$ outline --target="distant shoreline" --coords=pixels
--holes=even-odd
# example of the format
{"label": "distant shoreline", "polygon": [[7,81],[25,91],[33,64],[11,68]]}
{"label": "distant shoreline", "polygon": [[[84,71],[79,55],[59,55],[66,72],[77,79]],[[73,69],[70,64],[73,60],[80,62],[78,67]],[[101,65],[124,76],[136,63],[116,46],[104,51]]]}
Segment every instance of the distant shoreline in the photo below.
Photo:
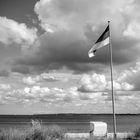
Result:
{"label": "distant shoreline", "polygon": [[[99,113],[100,114],[85,113],[52,113],[50,114],[0,114],[0,116],[46,116],[44,115],[48,116],[51,115],[49,116],[54,115],[59,116],[64,115],[68,116],[69,115],[82,115],[80,116],[84,115],[82,116],[87,115],[87,116],[90,115],[113,115],[111,113],[107,113],[103,114]],[[140,113],[118,113],[115,115],[140,115]]]}

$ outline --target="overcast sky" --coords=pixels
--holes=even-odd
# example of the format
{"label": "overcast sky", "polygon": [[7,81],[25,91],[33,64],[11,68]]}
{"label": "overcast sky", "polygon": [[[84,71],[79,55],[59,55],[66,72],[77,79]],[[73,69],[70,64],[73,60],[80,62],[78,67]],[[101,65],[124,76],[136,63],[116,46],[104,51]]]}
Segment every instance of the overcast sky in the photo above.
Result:
{"label": "overcast sky", "polygon": [[88,52],[94,43],[106,28],[108,19],[110,20],[111,38],[113,53],[113,70],[114,82],[115,104],[116,113],[140,113],[140,39],[140,0],[54,0],[0,0],[0,114],[17,114],[52,113],[112,113],[112,107],[110,87],[110,81],[109,52],[108,47],[100,48],[92,59],[88,58]]}

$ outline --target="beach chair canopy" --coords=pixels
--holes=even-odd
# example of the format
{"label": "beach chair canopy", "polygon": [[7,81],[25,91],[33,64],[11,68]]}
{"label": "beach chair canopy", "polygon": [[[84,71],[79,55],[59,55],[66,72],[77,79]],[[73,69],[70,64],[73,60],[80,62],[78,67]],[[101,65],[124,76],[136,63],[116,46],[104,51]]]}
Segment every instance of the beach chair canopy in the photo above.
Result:
{"label": "beach chair canopy", "polygon": [[90,124],[90,133],[94,135],[92,136],[97,136],[98,138],[98,136],[102,137],[107,136],[107,123],[103,122],[97,122],[91,121]]}

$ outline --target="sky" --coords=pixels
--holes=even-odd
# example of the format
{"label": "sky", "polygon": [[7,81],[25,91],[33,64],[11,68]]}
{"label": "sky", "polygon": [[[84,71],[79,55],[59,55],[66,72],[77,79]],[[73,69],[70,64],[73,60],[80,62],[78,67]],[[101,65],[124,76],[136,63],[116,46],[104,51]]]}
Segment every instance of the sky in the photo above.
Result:
{"label": "sky", "polygon": [[88,52],[105,29],[108,23],[107,22],[109,19],[110,23],[111,41],[113,52],[113,77],[115,101],[115,109],[116,113],[140,113],[140,43],[140,0],[64,0],[0,0],[0,114],[35,114],[70,113],[112,113],[112,101],[110,75],[110,57],[108,45],[98,50],[95,57],[91,58],[88,57]]}

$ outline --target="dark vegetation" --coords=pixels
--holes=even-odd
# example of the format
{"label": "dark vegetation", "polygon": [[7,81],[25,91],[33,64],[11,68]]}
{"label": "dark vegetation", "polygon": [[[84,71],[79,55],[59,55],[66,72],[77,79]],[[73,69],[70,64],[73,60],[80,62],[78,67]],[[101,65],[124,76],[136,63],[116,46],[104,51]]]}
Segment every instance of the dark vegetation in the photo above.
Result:
{"label": "dark vegetation", "polygon": [[136,129],[132,135],[128,135],[125,139],[124,137],[124,140],[140,140],[140,128],[137,129],[137,131]]}
{"label": "dark vegetation", "polygon": [[40,125],[34,125],[34,126],[21,130],[14,128],[13,130],[12,128],[0,130],[0,140],[67,140],[67,135],[66,137],[65,133],[60,127],[56,126],[47,127],[47,128]]}

